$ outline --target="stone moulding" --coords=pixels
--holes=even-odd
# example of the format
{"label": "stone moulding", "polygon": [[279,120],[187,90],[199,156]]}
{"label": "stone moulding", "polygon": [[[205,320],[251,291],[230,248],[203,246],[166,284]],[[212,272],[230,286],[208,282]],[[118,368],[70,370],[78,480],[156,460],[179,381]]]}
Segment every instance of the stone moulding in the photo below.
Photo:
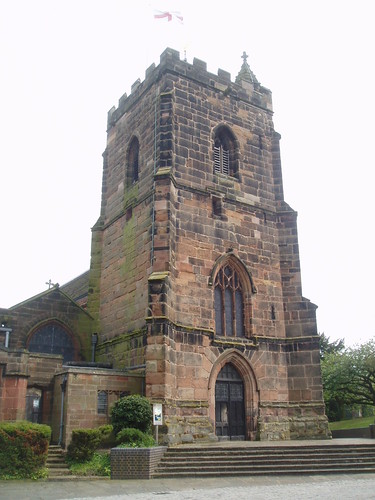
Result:
{"label": "stone moulding", "polygon": [[111,479],[151,479],[154,472],[160,461],[167,450],[167,446],[156,446],[158,447],[146,448],[112,448],[110,453],[111,469]]}

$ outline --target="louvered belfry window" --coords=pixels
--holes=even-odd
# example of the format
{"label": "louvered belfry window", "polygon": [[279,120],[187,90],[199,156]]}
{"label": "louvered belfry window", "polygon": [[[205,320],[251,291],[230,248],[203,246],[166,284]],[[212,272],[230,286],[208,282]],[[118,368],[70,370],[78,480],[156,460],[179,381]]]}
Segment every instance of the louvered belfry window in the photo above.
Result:
{"label": "louvered belfry window", "polygon": [[229,128],[225,126],[221,126],[216,133],[214,143],[214,173],[217,173],[236,177],[238,168],[237,163],[238,163],[237,158],[238,155],[236,151],[235,140],[233,135]]}
{"label": "louvered belfry window", "polygon": [[229,151],[224,149],[222,145],[219,145],[214,147],[214,167],[215,173],[221,173],[227,175],[229,175]]}
{"label": "louvered belfry window", "polygon": [[220,269],[216,276],[214,292],[215,304],[215,317],[216,335],[231,336],[244,337],[244,317],[243,292],[241,282],[237,271],[228,263]]}

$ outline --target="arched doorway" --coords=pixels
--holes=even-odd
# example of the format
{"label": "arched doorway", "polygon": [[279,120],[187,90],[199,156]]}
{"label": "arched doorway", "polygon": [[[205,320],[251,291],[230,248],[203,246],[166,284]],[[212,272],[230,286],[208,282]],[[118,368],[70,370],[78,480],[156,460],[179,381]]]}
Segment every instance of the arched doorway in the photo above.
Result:
{"label": "arched doorway", "polygon": [[[209,417],[212,424],[215,429],[215,433],[220,440],[238,439],[255,440],[257,436],[259,405],[259,390],[255,374],[251,365],[246,357],[235,349],[228,349],[217,358],[213,365],[209,379],[208,389]],[[216,412],[220,412],[219,407],[225,408],[229,409],[228,418],[230,420],[228,426],[228,434],[225,436],[226,428],[222,417]],[[241,417],[243,414],[244,424],[241,424]]]}
{"label": "arched doorway", "polygon": [[216,434],[220,440],[244,440],[246,433],[245,406],[244,395],[244,385],[243,380],[240,374],[232,363],[226,363],[218,374],[215,386],[215,408]]}

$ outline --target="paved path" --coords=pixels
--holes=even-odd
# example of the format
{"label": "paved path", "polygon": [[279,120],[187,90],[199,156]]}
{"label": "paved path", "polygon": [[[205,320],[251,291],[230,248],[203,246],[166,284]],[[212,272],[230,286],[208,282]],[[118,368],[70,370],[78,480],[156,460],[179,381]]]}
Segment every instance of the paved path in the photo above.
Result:
{"label": "paved path", "polygon": [[251,500],[271,500],[278,499],[287,500],[296,499],[300,500],[319,499],[339,500],[362,499],[375,499],[375,474],[340,474],[336,475],[290,476],[274,476],[238,478],[182,479],[164,479],[121,481],[102,480],[78,481],[0,481],[0,500],[60,500],[64,499],[129,500],[158,500],[162,498],[166,500]]}

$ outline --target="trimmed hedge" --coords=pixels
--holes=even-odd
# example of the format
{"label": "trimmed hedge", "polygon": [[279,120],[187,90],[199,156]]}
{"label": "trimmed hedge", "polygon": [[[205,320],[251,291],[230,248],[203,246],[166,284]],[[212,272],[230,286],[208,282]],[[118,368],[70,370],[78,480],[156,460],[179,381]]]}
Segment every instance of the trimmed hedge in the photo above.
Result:
{"label": "trimmed hedge", "polygon": [[28,422],[18,422],[14,423],[4,422],[0,424],[0,478],[31,478],[38,477],[41,473],[46,463],[48,452],[48,446],[51,436],[51,428],[46,425],[36,424]]}
{"label": "trimmed hedge", "polygon": [[117,400],[112,407],[111,412],[111,420],[116,436],[123,428],[133,428],[138,429],[143,432],[146,432],[150,430],[152,422],[152,408],[151,404],[147,398],[139,395],[129,395],[131,396],[126,396]]}
{"label": "trimmed hedge", "polygon": [[102,434],[98,427],[95,429],[76,429],[72,431],[72,438],[70,443],[67,449],[67,460],[75,462],[84,462],[89,460],[93,457],[94,453],[99,446],[102,438]]}
{"label": "trimmed hedge", "polygon": [[98,427],[99,432],[100,430],[101,440],[98,447],[102,449],[111,448],[115,445],[116,441],[115,434],[113,429],[113,425],[108,424]]}
{"label": "trimmed hedge", "polygon": [[118,446],[122,447],[147,448],[156,446],[156,442],[153,437],[149,434],[144,433],[138,429],[132,428],[124,428],[117,434],[116,439]]}

